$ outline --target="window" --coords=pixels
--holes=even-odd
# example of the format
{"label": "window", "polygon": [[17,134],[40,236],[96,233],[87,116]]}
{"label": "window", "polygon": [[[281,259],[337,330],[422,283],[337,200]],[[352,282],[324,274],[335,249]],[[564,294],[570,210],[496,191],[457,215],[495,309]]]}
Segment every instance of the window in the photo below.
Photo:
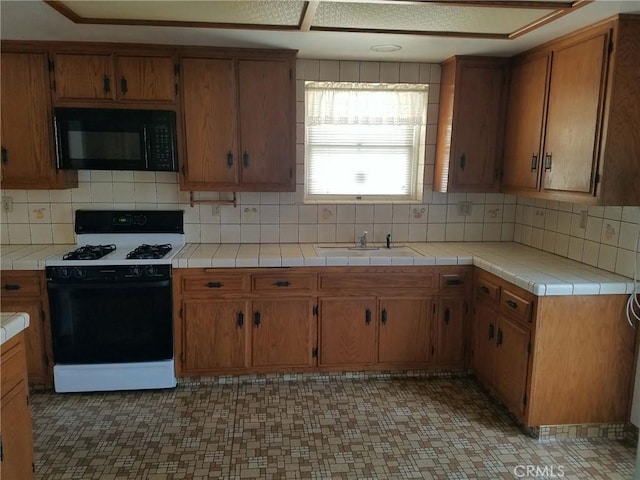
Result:
{"label": "window", "polygon": [[423,181],[427,99],[428,86],[409,84],[378,84],[331,82],[305,82],[305,155],[306,159],[305,200],[310,201],[358,202],[362,201],[421,201]]}

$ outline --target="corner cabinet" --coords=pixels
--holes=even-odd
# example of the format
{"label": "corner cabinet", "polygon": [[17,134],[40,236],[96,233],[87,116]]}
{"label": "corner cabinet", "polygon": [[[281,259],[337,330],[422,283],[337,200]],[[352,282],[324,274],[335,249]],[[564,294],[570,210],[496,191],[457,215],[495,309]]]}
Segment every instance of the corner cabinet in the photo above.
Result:
{"label": "corner cabinet", "polygon": [[540,47],[515,58],[512,63],[505,136],[503,192],[508,193],[582,203],[613,205],[636,205],[640,203],[640,192],[637,188],[637,180],[640,176],[640,92],[637,86],[637,66],[640,61],[640,16],[621,15],[617,20],[602,23]]}
{"label": "corner cabinet", "polygon": [[474,281],[474,298],[472,330],[471,368],[482,383],[501,400],[512,413],[527,426],[626,422],[633,382],[635,341],[635,332],[631,332],[624,318],[625,295],[549,296],[536,296],[487,272],[476,269]]}
{"label": "corner cabinet", "polygon": [[22,51],[14,51],[3,44],[3,51],[0,57],[1,88],[0,92],[1,140],[1,185],[3,189],[63,189],[77,186],[77,172],[57,170],[54,151],[52,116],[47,53],[43,51],[26,52]]}
{"label": "corner cabinet", "polygon": [[181,190],[250,191],[295,191],[295,52],[277,52],[263,51],[254,57],[221,55],[217,57],[185,54],[181,60],[184,143],[184,159],[181,171]]}
{"label": "corner cabinet", "polygon": [[438,127],[434,179],[434,191],[443,192],[497,192],[499,188],[499,173],[501,165],[504,111],[506,99],[506,70],[507,58],[456,56],[444,62],[442,68]]}
{"label": "corner cabinet", "polygon": [[35,478],[33,438],[29,401],[25,356],[24,333],[22,332],[2,344],[2,354],[0,358],[0,369],[2,373],[0,389],[1,393],[0,406],[0,465],[0,477],[7,479],[15,479],[26,480]]}

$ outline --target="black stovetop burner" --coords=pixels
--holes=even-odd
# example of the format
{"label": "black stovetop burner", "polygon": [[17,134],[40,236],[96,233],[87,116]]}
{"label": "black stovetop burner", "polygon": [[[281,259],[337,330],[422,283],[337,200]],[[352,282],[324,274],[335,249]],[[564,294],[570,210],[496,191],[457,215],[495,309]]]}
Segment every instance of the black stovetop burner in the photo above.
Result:
{"label": "black stovetop burner", "polygon": [[164,257],[168,252],[172,250],[172,244],[165,244],[151,245],[143,244],[127,254],[126,259],[159,259]]}
{"label": "black stovetop burner", "polygon": [[101,258],[110,253],[116,250],[116,246],[112,244],[110,245],[88,245],[80,247],[73,251],[67,253],[63,256],[63,260],[95,260]]}

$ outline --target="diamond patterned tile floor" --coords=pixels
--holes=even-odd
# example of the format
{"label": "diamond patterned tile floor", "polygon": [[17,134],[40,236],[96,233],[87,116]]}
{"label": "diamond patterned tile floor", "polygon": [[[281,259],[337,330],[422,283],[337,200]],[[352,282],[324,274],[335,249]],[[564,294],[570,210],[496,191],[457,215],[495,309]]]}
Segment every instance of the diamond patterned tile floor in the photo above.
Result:
{"label": "diamond patterned tile floor", "polygon": [[473,379],[377,378],[320,377],[289,381],[284,377],[232,381],[227,384],[180,384],[176,390],[79,394],[34,393],[32,399],[37,479],[265,479],[514,479],[519,478],[632,479],[636,451],[631,443],[597,438],[543,442],[524,436],[501,406],[490,400]]}

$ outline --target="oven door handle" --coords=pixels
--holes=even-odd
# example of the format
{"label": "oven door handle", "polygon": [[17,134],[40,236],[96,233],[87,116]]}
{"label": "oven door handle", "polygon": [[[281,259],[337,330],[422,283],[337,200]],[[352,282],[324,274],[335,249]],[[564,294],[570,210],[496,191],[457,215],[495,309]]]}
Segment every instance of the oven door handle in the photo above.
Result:
{"label": "oven door handle", "polygon": [[68,289],[80,289],[84,290],[89,289],[95,289],[128,288],[138,288],[161,287],[169,287],[171,284],[170,280],[164,280],[160,281],[138,282],[119,282],[79,283],[62,283],[48,282],[48,288],[57,290]]}

